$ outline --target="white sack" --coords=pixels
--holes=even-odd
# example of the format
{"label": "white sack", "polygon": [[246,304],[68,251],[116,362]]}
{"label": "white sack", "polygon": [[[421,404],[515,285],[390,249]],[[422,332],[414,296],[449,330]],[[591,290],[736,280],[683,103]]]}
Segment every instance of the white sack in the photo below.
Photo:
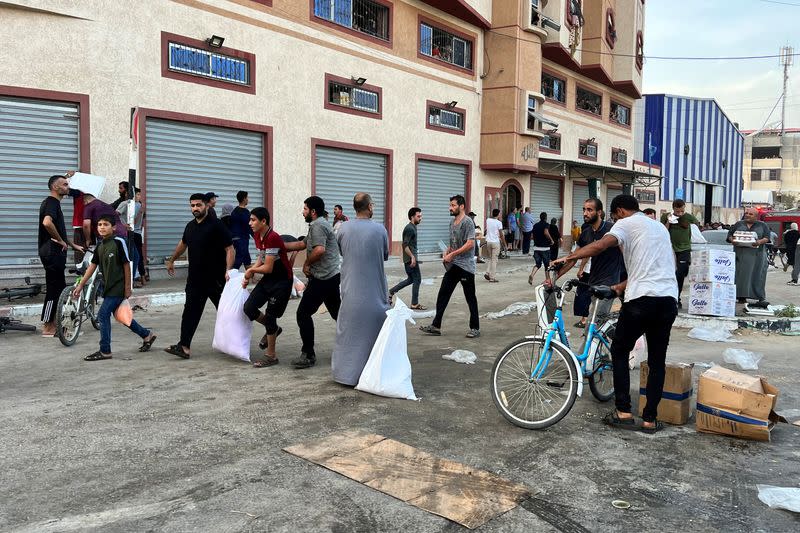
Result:
{"label": "white sack", "polygon": [[691,244],[707,244],[707,239],[703,236],[701,231],[696,224],[690,224],[691,232]]}
{"label": "white sack", "polygon": [[226,283],[219,302],[212,345],[214,349],[244,361],[250,362],[250,346],[252,330],[251,320],[244,313],[243,306],[249,296],[249,291],[241,287],[244,274],[236,270],[228,271],[229,279]]}
{"label": "white sack", "polygon": [[381,396],[413,400],[419,399],[415,396],[411,379],[412,371],[407,352],[406,320],[414,324],[412,310],[398,297],[393,308],[386,311],[387,318],[382,326],[363,371],[355,388],[362,391]]}
{"label": "white sack", "polygon": [[800,488],[790,487],[779,487],[775,486],[758,484],[757,487],[759,500],[766,504],[771,508],[776,509],[783,509],[795,512],[800,514]]}
{"label": "white sack", "polygon": [[89,194],[99,199],[103,190],[106,181],[103,177],[77,172],[68,180],[71,189],[78,190],[84,193]]}

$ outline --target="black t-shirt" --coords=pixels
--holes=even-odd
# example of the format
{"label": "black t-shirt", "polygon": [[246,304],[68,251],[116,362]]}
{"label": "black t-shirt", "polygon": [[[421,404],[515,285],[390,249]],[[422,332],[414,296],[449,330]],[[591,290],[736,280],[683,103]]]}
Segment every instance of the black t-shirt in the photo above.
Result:
{"label": "black t-shirt", "polygon": [[[588,284],[597,285],[611,285],[619,283],[623,279],[624,263],[620,247],[616,246],[607,249],[591,259],[591,267]],[[605,234],[609,232],[613,225],[611,222],[604,221],[596,232],[590,224],[584,225],[580,236],[578,240],[578,246],[582,247],[601,239]]]}
{"label": "black t-shirt", "polygon": [[556,247],[558,246],[558,242],[561,237],[561,234],[559,229],[557,225],[553,224],[552,223],[549,227],[549,229],[550,235],[554,242],[553,246]]}
{"label": "black t-shirt", "polygon": [[552,245],[550,241],[545,234],[545,230],[549,230],[550,224],[543,220],[541,220],[533,226],[533,238],[535,247],[548,248]]}
{"label": "black t-shirt", "polygon": [[217,282],[224,282],[226,267],[226,247],[233,245],[230,233],[223,223],[218,218],[206,216],[202,222],[191,221],[186,225],[181,241],[186,244],[188,248],[189,262],[187,284],[194,284],[212,281]]}
{"label": "black t-shirt", "polygon": [[67,243],[67,236],[64,217],[61,207],[60,201],[52,196],[49,196],[41,202],[39,213],[38,246],[40,250],[49,250],[44,245],[50,243],[51,236],[43,224],[45,216],[50,216],[57,231],[63,241]]}
{"label": "black t-shirt", "polygon": [[800,238],[800,233],[796,230],[790,230],[785,232],[783,236],[784,245],[787,251],[787,253],[791,252],[789,257],[792,257],[797,245],[798,241]]}

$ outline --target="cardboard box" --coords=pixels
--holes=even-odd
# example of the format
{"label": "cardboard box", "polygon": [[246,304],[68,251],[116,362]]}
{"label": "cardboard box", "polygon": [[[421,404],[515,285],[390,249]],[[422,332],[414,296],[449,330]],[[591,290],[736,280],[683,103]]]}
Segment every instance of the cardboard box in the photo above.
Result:
{"label": "cardboard box", "polygon": [[729,267],[735,270],[735,252],[731,251],[716,249],[700,249],[702,250],[691,251],[691,257],[692,265],[703,266],[707,266],[711,265],[721,267]]}
{"label": "cardboard box", "polygon": [[[661,400],[658,406],[657,419],[675,425],[683,425],[689,420],[691,412],[691,401],[693,392],[692,385],[692,372],[693,364],[679,363],[666,363],[666,369],[664,387]],[[639,416],[642,415],[646,402],[648,367],[647,362],[642,362],[640,373],[639,408]]]}
{"label": "cardboard box", "polygon": [[772,386],[763,378],[756,376],[751,376],[714,365],[699,377],[696,414],[696,431],[726,435],[761,441],[769,441],[772,430],[776,422],[785,420],[774,412],[778,394],[778,389]]}
{"label": "cardboard box", "polygon": [[692,282],[711,282],[729,284],[735,284],[735,268],[731,267],[712,265],[704,265],[706,266],[692,264],[689,269],[688,280]]}
{"label": "cardboard box", "polygon": [[688,312],[689,314],[694,315],[716,316],[723,317],[734,317],[736,310],[736,300],[707,300],[700,298],[690,298]]}
{"label": "cardboard box", "polygon": [[692,282],[690,285],[689,296],[689,314],[720,316],[735,316],[736,296],[736,286],[732,284],[709,282]]}

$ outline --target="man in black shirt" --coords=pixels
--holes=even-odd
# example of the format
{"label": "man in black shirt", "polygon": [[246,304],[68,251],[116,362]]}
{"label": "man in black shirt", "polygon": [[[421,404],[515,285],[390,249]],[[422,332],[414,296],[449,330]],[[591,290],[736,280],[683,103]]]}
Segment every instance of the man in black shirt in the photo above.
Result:
{"label": "man in black shirt", "polygon": [[547,212],[542,212],[539,216],[540,221],[533,226],[532,234],[534,242],[534,255],[535,265],[532,269],[528,280],[529,284],[533,285],[533,278],[538,269],[543,266],[547,270],[551,259],[550,253],[551,247],[557,243],[550,234],[550,226],[547,221]]}
{"label": "man in black shirt", "polygon": [[183,235],[167,265],[168,274],[175,276],[174,261],[188,249],[189,260],[187,281],[185,290],[186,298],[181,323],[181,335],[179,343],[164,349],[169,353],[186,359],[190,358],[190,347],[193,336],[200,322],[206,301],[209,299],[216,308],[228,277],[227,271],[232,268],[235,256],[230,232],[218,218],[209,216],[204,194],[197,193],[190,196],[190,205],[194,219],[186,225]]}
{"label": "man in black shirt", "polygon": [[426,310],[427,308],[419,304],[419,291],[422,279],[419,264],[417,257],[418,253],[417,248],[417,225],[421,224],[422,216],[421,209],[417,207],[412,207],[408,212],[409,223],[404,229],[402,236],[402,250],[404,266],[407,278],[389,290],[390,303],[395,293],[412,284],[412,292],[411,309],[420,310]]}
{"label": "man in black shirt", "polygon": [[53,337],[56,331],[55,317],[56,313],[55,307],[61,293],[66,286],[64,270],[66,265],[67,248],[71,247],[77,251],[84,252],[81,247],[70,242],[67,237],[64,217],[60,203],[62,198],[69,193],[69,186],[67,178],[62,175],[52,175],[48,181],[50,195],[41,202],[39,213],[38,242],[38,253],[45,271],[46,287],[46,294],[42,312],[41,319],[44,323],[42,335],[46,337]]}

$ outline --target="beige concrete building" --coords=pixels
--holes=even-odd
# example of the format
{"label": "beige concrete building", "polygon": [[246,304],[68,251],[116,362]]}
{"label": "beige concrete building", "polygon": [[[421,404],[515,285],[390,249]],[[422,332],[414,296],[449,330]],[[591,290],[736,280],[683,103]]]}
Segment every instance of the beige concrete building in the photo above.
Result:
{"label": "beige concrete building", "polygon": [[[237,190],[248,190],[252,206],[267,205],[279,233],[302,234],[306,227],[300,215],[303,199],[315,193],[352,216],[352,194],[360,190],[370,192],[376,202],[376,218],[385,222],[396,254],[409,206],[420,205],[425,216],[419,234],[423,250],[434,251],[447,234],[449,195],[464,194],[471,210],[483,214],[503,202],[545,208],[556,217],[572,218],[573,189],[596,178],[601,196],[632,180],[631,103],[640,96],[643,4],[640,0],[428,0],[142,0],[137,2],[30,0],[11,0],[0,3],[5,39],[0,88],[0,182],[5,198],[0,214],[10,227],[0,235],[0,270],[36,263],[36,213],[49,175],[75,169],[107,178],[102,198],[111,201],[133,165],[145,199],[147,254],[156,265],[173,249],[189,216],[188,195],[214,190],[221,204],[234,203]],[[562,92],[549,94],[542,71],[564,83]],[[71,218],[70,201],[63,201],[66,215]]]}
{"label": "beige concrete building", "polygon": [[[748,191],[768,191],[774,193],[774,197],[783,204],[791,204],[791,201],[781,202],[781,196],[794,198],[795,202],[800,199],[800,128],[788,128],[782,137],[779,130],[743,131],[745,135],[743,173],[744,189]],[[788,209],[795,205],[783,205]]]}

